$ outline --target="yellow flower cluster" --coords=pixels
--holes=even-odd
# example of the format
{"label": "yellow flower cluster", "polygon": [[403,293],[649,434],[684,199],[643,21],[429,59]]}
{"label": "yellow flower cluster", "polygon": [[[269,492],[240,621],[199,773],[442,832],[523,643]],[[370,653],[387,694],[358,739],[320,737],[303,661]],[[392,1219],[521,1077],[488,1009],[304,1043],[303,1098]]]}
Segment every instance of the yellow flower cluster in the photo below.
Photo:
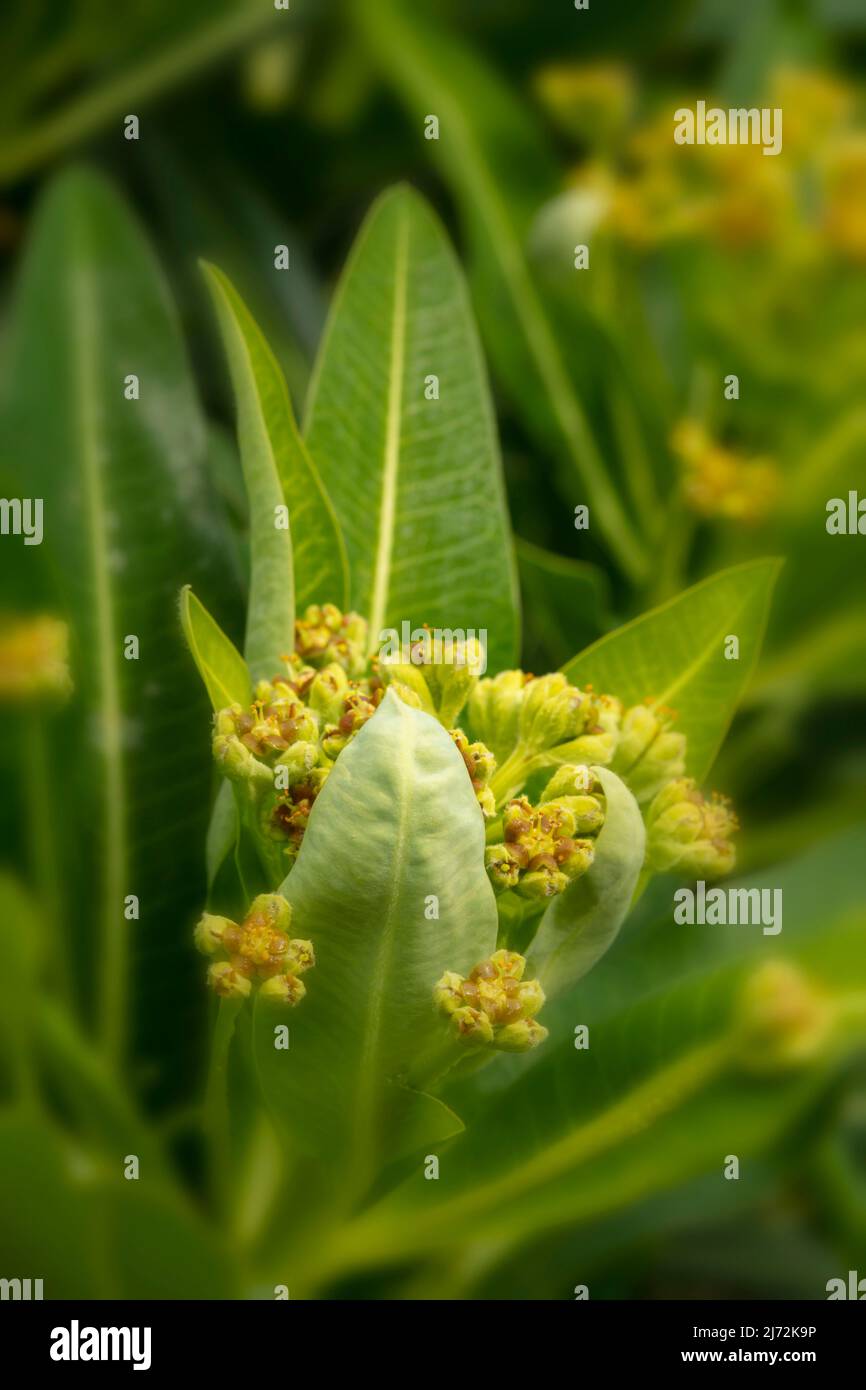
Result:
{"label": "yellow flower cluster", "polygon": [[224,998],[245,998],[249,996],[254,982],[259,983],[261,996],[293,1006],[305,996],[305,985],[299,977],[316,963],[311,941],[289,938],[292,915],[290,904],[280,894],[265,894],[255,898],[245,919],[239,924],[227,918],[205,913],[195,929],[195,944],[204,955],[221,957],[209,966],[208,981],[215,993]]}
{"label": "yellow flower cluster", "polygon": [[451,971],[445,973],[434,989],[434,1001],[441,1013],[450,1019],[453,1035],[461,1043],[471,1045],[489,1045],[501,1051],[522,1052],[537,1046],[547,1035],[547,1030],[535,1020],[535,1016],[544,1002],[544,994],[537,980],[523,981],[526,960],[516,952],[499,950],[475,966],[466,977]]}

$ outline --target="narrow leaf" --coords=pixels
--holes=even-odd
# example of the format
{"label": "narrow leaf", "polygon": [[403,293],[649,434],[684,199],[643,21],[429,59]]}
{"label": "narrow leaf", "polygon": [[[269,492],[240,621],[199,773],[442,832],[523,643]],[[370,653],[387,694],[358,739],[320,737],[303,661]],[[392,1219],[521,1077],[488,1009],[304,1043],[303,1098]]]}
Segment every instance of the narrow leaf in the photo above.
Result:
{"label": "narrow leaf", "polygon": [[461,42],[428,21],[403,0],[356,0],[354,11],[364,37],[421,127],[428,112],[439,114],[439,139],[426,142],[428,153],[437,160],[460,208],[472,255],[472,283],[493,365],[542,447],[564,461],[581,484],[593,518],[623,572],[637,580],[645,572],[647,559],[639,533],[628,517],[589,424],[578,373],[574,369],[575,344],[585,341],[585,315],[570,316],[563,295],[546,295],[526,252],[531,225],[538,211],[559,192],[554,161],[530,115],[498,77]]}
{"label": "narrow leaf", "polygon": [[180,598],[180,617],[186,641],[215,711],[235,703],[245,706],[249,704],[252,694],[248,669],[240,654],[189,586],[184,586]]}
{"label": "narrow leaf", "polygon": [[[177,593],[187,580],[206,591],[221,594],[225,531],[204,487],[205,432],[175,314],[158,265],[134,220],[110,185],[87,169],[72,169],[50,184],[34,217],[12,324],[0,422],[0,456],[18,469],[22,494],[44,499],[44,545],[20,552],[25,584],[29,583],[35,554],[53,578],[46,602],[70,621],[74,694],[66,713],[51,723],[51,756],[62,786],[65,907],[81,977],[97,981],[104,1041],[110,1055],[120,1056],[132,1013],[127,995],[128,954],[135,945],[148,943],[136,966],[139,1038],[149,1060],[171,1057],[172,1086],[181,1085],[195,1043],[196,967],[184,948],[189,921],[205,889],[200,847],[209,803],[210,771],[201,751],[208,712],[176,623]],[[139,924],[123,916],[128,893],[140,900]],[[136,637],[138,659],[126,659],[129,636]]]}

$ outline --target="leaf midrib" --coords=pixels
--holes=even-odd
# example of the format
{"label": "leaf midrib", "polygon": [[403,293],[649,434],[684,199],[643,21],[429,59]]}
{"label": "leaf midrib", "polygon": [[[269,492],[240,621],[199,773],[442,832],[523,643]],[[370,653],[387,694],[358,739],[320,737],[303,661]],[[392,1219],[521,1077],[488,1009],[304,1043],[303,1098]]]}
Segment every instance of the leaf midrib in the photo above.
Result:
{"label": "leaf midrib", "polygon": [[389,385],[380,498],[379,519],[369,618],[369,648],[372,653],[377,649],[387,607],[389,578],[393,553],[397,487],[399,470],[407,324],[408,258],[409,224],[408,209],[403,201],[399,207],[395,253],[394,290],[390,335],[389,369]]}
{"label": "leaf midrib", "polygon": [[[382,918],[380,940],[366,998],[366,1018],[362,1023],[363,1045],[359,1055],[352,1133],[355,1137],[352,1152],[360,1186],[366,1184],[368,1160],[372,1160],[376,1124],[379,1118],[376,1091],[384,1080],[379,1071],[382,1048],[382,1021],[385,997],[391,986],[391,967],[399,921],[400,894],[394,890],[390,896]],[[407,721],[401,721],[399,742],[402,746],[393,748],[394,767],[398,769],[400,785],[395,798],[399,811],[393,845],[393,884],[401,883],[408,838],[407,830],[411,804],[411,791],[406,770],[411,764],[412,744],[405,736]]]}

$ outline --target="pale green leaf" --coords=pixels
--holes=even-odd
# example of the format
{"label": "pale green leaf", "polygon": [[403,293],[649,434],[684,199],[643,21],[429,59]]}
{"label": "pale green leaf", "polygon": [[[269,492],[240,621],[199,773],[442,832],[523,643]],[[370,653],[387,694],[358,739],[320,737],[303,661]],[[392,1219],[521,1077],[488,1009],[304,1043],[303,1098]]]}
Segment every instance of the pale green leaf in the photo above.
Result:
{"label": "pale green leaf", "polygon": [[592,770],[601,780],[606,799],[606,820],[597,840],[593,866],[548,905],[535,936],[529,955],[528,975],[538,975],[549,999],[565,991],[590,970],[611,945],[627,915],[644,858],[645,829],[638,805],[625,784],[608,769],[597,767]]}
{"label": "pale green leaf", "polygon": [[[592,685],[596,691],[615,695],[628,706],[650,699],[676,712],[675,728],[688,737],[687,771],[700,780],[708,773],[757,661],[764,634],[772,591],[781,563],[776,559],[762,559],[724,570],[596,642],[562,668],[570,681],[580,686]],[[739,658],[726,658],[725,649],[728,636],[739,638]]]}
{"label": "pale green leaf", "polygon": [[[342,753],[317,800],[298,860],[281,890],[293,906],[292,934],[313,940],[317,964],[305,977],[307,996],[287,1015],[259,1002],[256,1006],[256,1055],[265,1095],[280,1124],[294,1133],[298,1143],[338,1166],[350,1165],[360,1187],[369,1181],[378,1155],[387,1161],[397,1155],[405,1108],[398,1088],[385,1088],[388,1081],[404,1081],[417,1054],[447,1039],[447,1026],[434,1009],[431,992],[446,968],[465,972],[496,945],[496,904],[483,866],[484,822],[455,744],[435,720],[388,694],[379,710]],[[274,1047],[274,1024],[288,1024],[291,1045],[285,1052]],[[433,894],[438,901],[438,918],[426,915]]]}
{"label": "pale green leaf", "polygon": [[216,267],[205,264],[203,268],[214,303],[228,360],[236,402],[238,437],[249,511],[250,578],[244,655],[254,680],[271,678],[282,655],[294,649],[295,594],[291,531],[280,523],[285,502],[276,455],[278,432],[285,429],[281,396],[286,390],[277,365],[258,334],[228,281]]}
{"label": "pale green leaf", "polygon": [[210,698],[214,711],[220,710],[234,703],[248,706],[252,697],[250,678],[246,664],[240,654],[188,585],[181,590],[180,603],[181,622],[188,647]]}
{"label": "pale green leaf", "polygon": [[[220,312],[226,344],[234,358],[232,371],[238,405],[244,468],[249,491],[255,476],[257,486],[266,485],[270,501],[277,497],[289,510],[289,532],[279,532],[292,554],[296,605],[299,613],[311,602],[331,602],[344,607],[348,597],[348,569],[345,546],[333,509],[316,467],[300,435],[282,369],[257,323],[227,276],[214,266],[203,266]],[[251,536],[254,575],[261,534]],[[244,457],[244,434],[248,435],[249,460]],[[262,502],[262,517],[266,517],[266,503]],[[292,650],[293,641],[281,650]]]}
{"label": "pale green leaf", "polygon": [[[336,509],[349,551],[353,607],[370,619],[370,651],[378,649],[383,628],[409,624],[488,631],[489,664],[495,669],[514,661],[518,629],[516,585],[498,447],[486,377],[461,271],[441,226],[418,194],[400,187],[384,195],[372,209],[358,237],[338,289],[312,381],[305,434]],[[438,376],[439,399],[427,399],[427,378]]]}

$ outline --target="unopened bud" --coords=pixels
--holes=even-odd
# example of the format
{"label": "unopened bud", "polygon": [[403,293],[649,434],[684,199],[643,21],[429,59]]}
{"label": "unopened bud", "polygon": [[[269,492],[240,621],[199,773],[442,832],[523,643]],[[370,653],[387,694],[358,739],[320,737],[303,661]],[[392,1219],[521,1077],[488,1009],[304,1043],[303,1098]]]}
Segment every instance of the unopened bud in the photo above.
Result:
{"label": "unopened bud", "polygon": [[479,804],[486,819],[492,819],[496,811],[495,798],[489,783],[496,766],[494,756],[482,742],[470,743],[465,734],[459,728],[450,731],[453,740],[463,759]]}
{"label": "unopened bud", "polygon": [[223,946],[223,935],[226,929],[234,926],[233,922],[224,917],[204,913],[197,924],[194,933],[194,943],[197,949],[203,954],[209,956],[216,954]]}
{"label": "unopened bud", "polygon": [[738,1058],[745,1069],[758,1073],[772,1073],[802,1066],[820,1053],[829,1037],[834,1021],[834,1012],[830,1002],[797,966],[785,961],[773,961],[762,965],[749,976],[742,987],[736,1008],[734,1026],[736,1031]]}
{"label": "unopened bud", "polygon": [[662,788],[651,803],[646,817],[647,833],[646,864],[654,872],[678,871],[685,877],[714,878],[731,871],[735,862],[735,849],[729,838],[738,829],[737,820],[727,799],[715,794],[708,800],[701,793],[693,779],[679,778]]}
{"label": "unopened bud", "polygon": [[487,1015],[481,1010],[468,1006],[462,1006],[451,1013],[451,1024],[454,1034],[462,1043],[473,1044],[482,1044],[491,1042],[493,1038],[493,1027]]}
{"label": "unopened bud", "polygon": [[611,767],[626,783],[639,801],[650,800],[670,779],[682,776],[685,767],[686,739],[684,735],[671,731],[669,717],[648,703],[628,709],[622,719],[620,734]]}
{"label": "unopened bud", "polygon": [[299,1003],[304,997],[306,993],[306,988],[303,982],[292,974],[275,974],[264,981],[260,988],[259,994],[262,999],[270,1000],[283,1005],[293,1006]]}
{"label": "unopened bud", "polygon": [[519,880],[520,872],[520,867],[505,844],[488,846],[485,852],[485,865],[492,885],[495,891],[499,892],[514,888]]}
{"label": "unopened bud", "polygon": [[343,614],[334,604],[308,606],[303,617],[297,620],[295,626],[295,655],[304,663],[320,669],[334,662],[338,663],[351,678],[363,675],[366,664],[367,622],[356,613]]}
{"label": "unopened bud", "polygon": [[311,709],[317,712],[325,723],[337,723],[343,712],[343,703],[349,688],[349,679],[343,666],[336,662],[332,662],[316,674],[310,685],[307,698]]}
{"label": "unopened bud", "polygon": [[468,712],[471,730],[493,753],[497,762],[502,762],[517,744],[520,712],[525,687],[530,677],[520,670],[503,671],[494,678],[481,679],[471,694]]}
{"label": "unopened bud", "polygon": [[208,972],[208,980],[211,987],[218,996],[228,999],[245,999],[250,995],[252,986],[249,977],[227,960],[210,965]]}
{"label": "unopened bud", "polygon": [[548,1030],[533,1018],[523,1018],[506,1026],[497,1033],[493,1045],[497,1050],[516,1053],[529,1051],[543,1042],[548,1035]]}

